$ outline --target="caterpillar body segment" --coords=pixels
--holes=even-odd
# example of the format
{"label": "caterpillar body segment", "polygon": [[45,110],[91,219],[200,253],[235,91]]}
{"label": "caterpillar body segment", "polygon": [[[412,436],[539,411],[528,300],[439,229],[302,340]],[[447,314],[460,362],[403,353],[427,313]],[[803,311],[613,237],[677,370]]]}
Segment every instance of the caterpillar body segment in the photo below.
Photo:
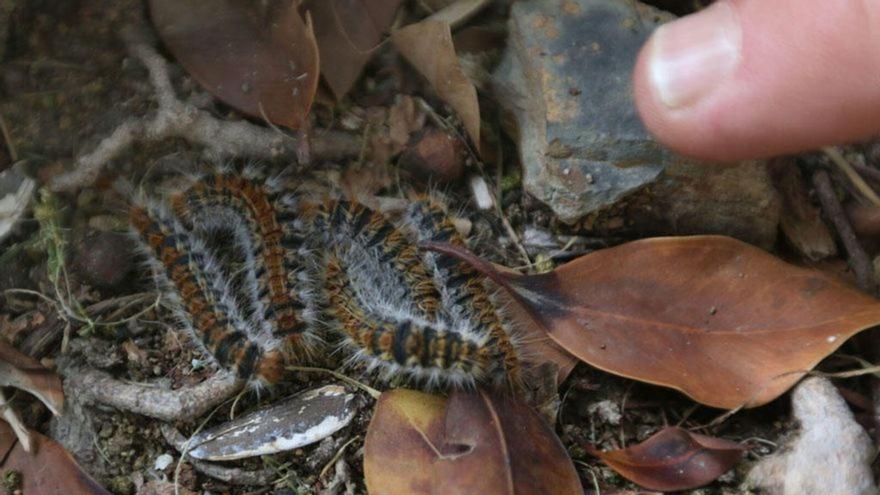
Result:
{"label": "caterpillar body segment", "polygon": [[476,382],[483,382],[486,374],[492,367],[488,355],[481,351],[481,343],[468,340],[437,323],[404,312],[378,314],[367,309],[363,296],[356,293],[345,268],[339,257],[333,253],[327,263],[325,291],[330,315],[344,337],[346,345],[354,350],[353,360],[364,362],[370,371],[376,370],[382,378],[387,379],[402,375],[435,387],[441,384],[457,386],[471,386]]}
{"label": "caterpillar body segment", "polygon": [[[469,264],[451,257],[429,252],[425,254],[425,263],[434,275],[434,280],[439,290],[443,306],[451,317],[453,326],[488,336],[490,347],[495,349],[494,355],[503,365],[507,382],[517,387],[522,378],[523,361],[515,341],[515,332],[505,325],[500,308],[494,302],[482,276]],[[406,215],[406,222],[411,225],[419,241],[437,241],[467,247],[466,242],[457,231],[443,208],[432,200],[425,198],[411,204]]]}
{"label": "caterpillar body segment", "polygon": [[171,213],[156,204],[132,208],[131,221],[135,236],[152,262],[153,272],[162,286],[166,288],[176,312],[196,342],[200,344],[204,351],[222,367],[234,372],[241,378],[258,382],[275,383],[280,379],[283,369],[283,354],[277,349],[263,348],[251,340],[241,329],[246,327],[245,319],[238,310],[230,289],[211,254],[200,240],[195,239]]}
{"label": "caterpillar body segment", "polygon": [[363,274],[355,279],[384,279],[379,285],[382,301],[393,306],[414,305],[424,318],[436,318],[441,299],[432,279],[421,259],[418,248],[405,233],[382,214],[360,204],[343,201],[329,201],[322,207],[314,230],[318,232],[323,228],[327,242],[336,248],[349,270]]}
{"label": "caterpillar body segment", "polygon": [[317,341],[311,332],[315,309],[308,278],[301,276],[299,267],[303,265],[300,248],[303,235],[295,219],[295,201],[291,195],[269,190],[261,179],[226,171],[220,171],[196,179],[188,189],[172,198],[173,209],[190,228],[203,231],[227,231],[232,233],[245,261],[245,282],[241,291],[251,308],[252,338],[265,341],[281,338],[294,353],[306,353]]}

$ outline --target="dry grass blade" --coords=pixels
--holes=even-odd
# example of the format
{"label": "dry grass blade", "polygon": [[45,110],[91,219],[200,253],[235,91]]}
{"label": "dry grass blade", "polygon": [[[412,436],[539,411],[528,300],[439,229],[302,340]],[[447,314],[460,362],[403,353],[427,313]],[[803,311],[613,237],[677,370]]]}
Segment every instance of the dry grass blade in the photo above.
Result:
{"label": "dry grass blade", "polygon": [[880,207],[880,198],[876,193],[865,181],[840,152],[836,147],[827,147],[822,150],[831,160],[847,177],[861,194],[876,207]]}

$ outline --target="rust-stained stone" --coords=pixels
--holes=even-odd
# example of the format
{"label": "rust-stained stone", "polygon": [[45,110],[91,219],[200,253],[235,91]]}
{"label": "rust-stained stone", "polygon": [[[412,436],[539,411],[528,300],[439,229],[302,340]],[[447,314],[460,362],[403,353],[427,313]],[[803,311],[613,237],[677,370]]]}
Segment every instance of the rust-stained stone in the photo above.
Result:
{"label": "rust-stained stone", "polygon": [[653,181],[671,156],[650,138],[639,119],[632,101],[630,75],[638,50],[658,23],[659,12],[646,7],[637,11],[631,2],[572,0],[530,0],[515,3],[512,8],[508,49],[495,77],[496,86],[506,97],[501,99],[515,115],[519,128],[520,152],[523,163],[526,190],[549,205],[563,221],[574,222],[586,214],[613,203],[626,194]]}
{"label": "rust-stained stone", "polygon": [[493,77],[502,101],[518,123],[520,156],[524,169],[524,187],[529,193],[546,203],[563,222],[573,223],[616,202],[654,182],[643,220],[658,234],[681,233],[725,233],[768,248],[775,242],[779,213],[779,201],[762,162],[747,162],[729,166],[707,165],[676,155],[655,142],[642,125],[633,103],[631,77],[637,53],[655,27],[675,16],[634,1],[624,0],[526,0],[513,4],[507,53]]}

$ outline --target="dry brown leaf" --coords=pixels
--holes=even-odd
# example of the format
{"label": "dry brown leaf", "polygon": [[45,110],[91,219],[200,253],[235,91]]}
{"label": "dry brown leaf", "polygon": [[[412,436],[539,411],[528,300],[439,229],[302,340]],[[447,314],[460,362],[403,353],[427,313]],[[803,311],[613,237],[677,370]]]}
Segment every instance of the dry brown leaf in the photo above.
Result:
{"label": "dry brown leaf", "polygon": [[61,381],[57,374],[41,365],[37,360],[23,354],[6,342],[0,340],[0,387],[15,387],[26,391],[32,394],[42,401],[54,415],[59,415],[63,408],[64,396]]}
{"label": "dry brown leaf", "polygon": [[756,407],[775,399],[851,336],[880,322],[880,302],[827,274],[790,265],[757,248],[731,238],[716,236],[649,238],[591,253],[546,274],[526,276],[498,272],[493,266],[454,246],[427,243],[426,247],[464,259],[511,291],[550,338],[576,357],[603,370],[637,380],[678,389],[701,403],[721,408]]}
{"label": "dry brown leaf", "polygon": [[521,322],[517,329],[522,333],[520,343],[523,349],[523,353],[536,362],[547,362],[555,364],[558,368],[557,377],[557,384],[562,383],[574,369],[579,360],[571,354],[560,347],[557,343],[550,339],[538,323],[533,320],[529,311],[521,305],[517,304],[510,294],[504,291],[497,291],[496,295],[507,316],[512,321]]}
{"label": "dry brown leaf", "polygon": [[304,5],[311,14],[315,28],[315,35],[321,56],[321,73],[337,100],[345,96],[357,80],[365,66],[381,43],[384,34],[391,24],[402,0],[307,0]]}
{"label": "dry brown leaf", "polygon": [[399,53],[424,76],[442,99],[446,103],[454,110],[461,120],[475,148],[479,151],[480,137],[480,112],[476,89],[461,67],[454,48],[449,23],[429,19],[418,23],[407,26],[392,33],[392,40]]}
{"label": "dry brown leaf", "polygon": [[8,425],[0,420],[0,472],[6,473],[12,471],[20,473],[22,477],[21,494],[60,495],[78,494],[87,495],[110,495],[110,492],[106,490],[81,469],[67,451],[60,445],[39,433],[31,431],[30,435],[35,443],[34,453],[26,453]]}
{"label": "dry brown leaf", "polygon": [[221,100],[242,112],[257,118],[264,118],[273,123],[297,129],[305,122],[317,89],[319,60],[316,42],[308,14],[304,22],[292,0],[273,0],[261,3],[248,0],[150,0],[151,15],[159,35],[177,59],[198,82]]}
{"label": "dry brown leaf", "polygon": [[641,443],[624,449],[602,452],[588,446],[587,450],[600,458],[614,470],[631,481],[651,490],[668,491],[688,490],[704,485],[714,480],[733,467],[740,459],[744,449],[740,444],[726,440],[692,433],[677,427],[667,427]]}
{"label": "dry brown leaf", "polygon": [[448,399],[408,390],[399,389],[382,393],[366,436],[364,466],[367,487],[371,494],[502,494],[574,494],[582,492],[580,481],[566,452],[553,432],[532,409],[509,398],[494,396],[482,391],[468,393],[456,392]]}

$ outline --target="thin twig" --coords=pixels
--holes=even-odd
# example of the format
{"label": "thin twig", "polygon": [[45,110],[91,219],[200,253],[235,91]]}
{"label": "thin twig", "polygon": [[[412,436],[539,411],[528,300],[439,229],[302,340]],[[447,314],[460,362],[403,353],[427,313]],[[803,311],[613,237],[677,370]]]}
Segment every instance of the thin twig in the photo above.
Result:
{"label": "thin twig", "polygon": [[61,372],[65,376],[67,385],[88,401],[167,421],[180,421],[198,418],[239,390],[245,384],[234,375],[227,373],[217,373],[199,384],[175,390],[170,390],[144,384],[120,381],[101,371],[92,369],[62,368]]}
{"label": "thin twig", "polygon": [[360,437],[358,436],[354,436],[341,446],[332,458],[324,467],[320,472],[317,479],[322,479],[328,473],[330,469],[342,456],[347,447]]}
{"label": "thin twig", "polygon": [[822,150],[841,170],[857,189],[862,196],[863,196],[875,206],[880,208],[880,198],[876,193],[865,181],[853,167],[835,147],[827,147]]}
{"label": "thin twig", "polygon": [[855,163],[851,163],[852,167],[861,175],[865,177],[866,179],[875,183],[880,184],[880,170],[872,166]]}
{"label": "thin twig", "polygon": [[824,212],[828,218],[833,224],[848,254],[850,262],[855,273],[858,286],[866,292],[874,294],[877,286],[873,271],[873,264],[858,240],[841,204],[836,195],[827,171],[819,170],[814,173],[812,180]]}

